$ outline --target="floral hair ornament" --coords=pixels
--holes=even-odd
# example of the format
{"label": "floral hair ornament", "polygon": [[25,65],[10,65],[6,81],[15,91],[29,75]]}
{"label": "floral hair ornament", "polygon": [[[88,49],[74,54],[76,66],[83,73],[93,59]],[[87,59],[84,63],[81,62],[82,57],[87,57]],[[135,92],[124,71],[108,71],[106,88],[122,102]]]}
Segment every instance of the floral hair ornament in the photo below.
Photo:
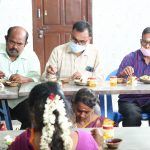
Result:
{"label": "floral hair ornament", "polygon": [[49,95],[49,99],[53,101],[55,97],[54,93],[52,93]]}
{"label": "floral hair ornament", "polygon": [[40,150],[45,150],[49,149],[49,146],[52,141],[53,136],[55,129],[54,124],[55,126],[56,118],[56,117],[54,113],[53,113],[56,109],[59,113],[58,122],[62,130],[62,134],[60,135],[64,143],[64,148],[65,150],[69,150],[72,149],[73,144],[72,140],[70,136],[70,128],[72,124],[69,121],[66,115],[65,105],[63,99],[60,99],[60,96],[56,95],[56,97],[52,92],[48,97],[45,106],[45,108],[43,116],[43,120],[44,126],[42,130],[41,142],[40,145]]}

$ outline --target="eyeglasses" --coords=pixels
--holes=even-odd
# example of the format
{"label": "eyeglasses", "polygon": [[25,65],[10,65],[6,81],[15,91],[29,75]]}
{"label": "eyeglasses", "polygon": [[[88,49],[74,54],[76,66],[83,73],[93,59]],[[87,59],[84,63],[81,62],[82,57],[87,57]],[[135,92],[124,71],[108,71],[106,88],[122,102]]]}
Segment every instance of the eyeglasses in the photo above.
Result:
{"label": "eyeglasses", "polygon": [[83,40],[79,40],[72,36],[72,37],[71,41],[75,42],[77,44],[82,45],[86,45],[87,41]]}
{"label": "eyeglasses", "polygon": [[8,41],[8,44],[13,45],[17,45],[17,47],[21,47],[25,45],[24,43],[15,42],[15,41],[8,39],[7,43]]}
{"label": "eyeglasses", "polygon": [[149,45],[150,47],[150,41],[147,41],[143,39],[141,39],[141,43],[144,47],[145,46]]}

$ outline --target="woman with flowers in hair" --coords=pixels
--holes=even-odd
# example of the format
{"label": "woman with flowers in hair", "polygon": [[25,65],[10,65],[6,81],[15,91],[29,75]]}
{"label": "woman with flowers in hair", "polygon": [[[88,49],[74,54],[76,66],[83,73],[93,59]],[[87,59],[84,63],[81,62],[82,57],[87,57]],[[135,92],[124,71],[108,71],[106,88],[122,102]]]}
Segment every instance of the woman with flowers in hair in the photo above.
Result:
{"label": "woman with flowers in hair", "polygon": [[71,115],[72,110],[70,106],[67,101],[66,101],[63,93],[58,84],[54,82],[46,82],[48,83],[43,83],[38,85],[33,88],[29,96],[29,105],[31,117],[32,127],[28,129],[16,138],[14,142],[11,145],[9,149],[12,150],[76,150],[98,150],[100,145],[98,141],[98,143],[94,140],[95,136],[95,134],[83,131],[78,131],[70,132],[71,127],[71,123],[68,119]]}

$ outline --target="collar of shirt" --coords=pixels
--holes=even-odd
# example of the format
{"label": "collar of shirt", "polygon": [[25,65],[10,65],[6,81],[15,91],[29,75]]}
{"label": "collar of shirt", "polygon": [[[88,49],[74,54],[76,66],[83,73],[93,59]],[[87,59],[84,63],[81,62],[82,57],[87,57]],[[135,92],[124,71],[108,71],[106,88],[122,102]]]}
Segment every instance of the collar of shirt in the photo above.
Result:
{"label": "collar of shirt", "polygon": [[[24,47],[24,49],[17,59],[27,59],[28,57],[28,53],[26,49]],[[10,59],[10,58],[6,51],[6,44],[5,46],[4,44],[2,49],[0,49],[0,54],[2,54],[6,56],[6,57]]]}
{"label": "collar of shirt", "polygon": [[137,57],[138,61],[144,61],[142,62],[147,63],[145,61],[145,57],[142,53],[140,49],[139,48],[138,53],[139,57]]}

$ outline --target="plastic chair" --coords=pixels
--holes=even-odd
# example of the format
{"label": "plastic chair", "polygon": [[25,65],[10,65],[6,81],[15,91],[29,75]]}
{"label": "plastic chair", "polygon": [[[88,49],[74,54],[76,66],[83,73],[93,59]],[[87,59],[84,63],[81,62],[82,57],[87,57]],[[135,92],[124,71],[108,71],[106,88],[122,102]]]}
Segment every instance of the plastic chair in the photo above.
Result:
{"label": "plastic chair", "polygon": [[[111,94],[107,94],[106,97],[107,103],[107,107],[106,105],[107,109],[107,117],[113,120],[114,120],[117,124],[120,119],[121,121],[121,117],[122,115],[121,114],[117,112],[113,112],[112,96]],[[109,81],[111,76],[115,76],[117,74],[117,70],[115,70],[109,74],[106,78],[106,81]]]}
{"label": "plastic chair", "polygon": [[[107,117],[111,119],[115,118],[114,117],[112,105],[112,99],[111,95],[106,95],[107,103],[107,110],[110,110],[108,111],[107,112]],[[101,113],[102,116],[105,116],[105,104],[104,95],[100,94],[99,97],[100,101]],[[106,81],[108,81],[110,77],[111,76],[112,76],[116,75],[117,71],[118,70],[115,70],[109,74],[106,79]]]}
{"label": "plastic chair", "polygon": [[[106,95],[107,103],[107,117],[113,120],[117,123],[120,123],[122,121],[123,117],[119,112],[113,112],[112,97],[111,95]],[[150,113],[142,113],[142,120],[150,120]],[[107,82],[110,78],[110,76],[115,76],[117,74],[117,70],[115,70],[109,74],[106,79]]]}
{"label": "plastic chair", "polygon": [[101,115],[104,116],[105,116],[105,108],[104,95],[100,94],[99,97],[100,103]]}

